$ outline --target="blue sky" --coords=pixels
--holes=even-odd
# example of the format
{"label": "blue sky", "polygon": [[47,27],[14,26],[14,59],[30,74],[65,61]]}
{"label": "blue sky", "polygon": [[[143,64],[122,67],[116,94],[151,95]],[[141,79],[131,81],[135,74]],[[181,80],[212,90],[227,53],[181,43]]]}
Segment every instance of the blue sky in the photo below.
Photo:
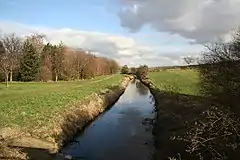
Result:
{"label": "blue sky", "polygon": [[[174,16],[183,14],[182,18],[178,16],[174,19],[170,19],[172,23],[165,23],[170,16],[170,12],[166,12],[162,6],[168,4],[155,0],[147,0],[143,3],[131,0],[0,0],[0,33],[3,34],[13,32],[24,35],[33,32],[41,32],[47,35],[50,41],[55,42],[61,39],[70,46],[79,47],[93,50],[101,55],[110,57],[118,60],[120,64],[138,65],[142,63],[146,63],[153,66],[160,65],[175,65],[182,64],[181,57],[188,55],[196,55],[202,48],[200,42],[206,41],[216,35],[213,33],[201,34],[202,30],[209,31],[203,28],[194,20],[200,17],[189,17],[185,18],[188,12],[194,15],[193,10],[194,6],[199,4],[191,2],[187,0],[178,0],[184,6],[172,6],[168,8],[173,8],[172,12],[178,11],[183,7],[186,13],[179,13]],[[188,43],[193,40],[199,42],[193,45]],[[203,14],[200,11],[195,14]],[[226,30],[222,29],[225,35]],[[189,5],[191,8],[184,7]],[[235,15],[240,13],[236,11]],[[163,2],[167,0],[160,0]]]}
{"label": "blue sky", "polygon": [[86,30],[96,30],[112,32],[117,32],[121,33],[123,31],[119,24],[119,21],[116,16],[112,14],[108,11],[106,9],[108,5],[108,0],[100,0],[102,1],[90,0],[85,1],[79,0],[50,0],[52,1],[46,0],[0,0],[0,20],[6,20],[17,21],[26,24],[31,24],[48,26],[56,28],[70,28]]}

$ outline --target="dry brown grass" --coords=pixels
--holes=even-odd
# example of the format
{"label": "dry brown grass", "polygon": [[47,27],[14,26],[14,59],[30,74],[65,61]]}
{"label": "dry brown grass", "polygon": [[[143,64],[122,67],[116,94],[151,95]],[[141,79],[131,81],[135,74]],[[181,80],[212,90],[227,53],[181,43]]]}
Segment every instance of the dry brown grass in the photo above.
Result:
{"label": "dry brown grass", "polygon": [[23,160],[27,159],[27,155],[25,153],[24,154],[20,148],[16,148],[10,147],[11,141],[11,139],[3,139],[1,136],[0,139],[0,159],[9,160]]}

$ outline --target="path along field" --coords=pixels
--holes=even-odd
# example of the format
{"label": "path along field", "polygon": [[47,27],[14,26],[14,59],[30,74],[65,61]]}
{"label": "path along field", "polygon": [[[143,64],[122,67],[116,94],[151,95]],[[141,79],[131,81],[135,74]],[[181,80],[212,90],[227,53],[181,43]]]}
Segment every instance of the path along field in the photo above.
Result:
{"label": "path along field", "polygon": [[109,76],[101,76],[94,79],[88,80],[77,81],[67,82],[49,82],[45,83],[37,82],[21,83],[17,83],[13,82],[8,89],[5,85],[0,83],[0,129],[4,127],[19,127],[25,130],[33,130],[40,127],[45,127],[50,124],[52,119],[57,116],[58,112],[68,105],[77,101],[80,101],[91,95],[93,93],[99,92],[112,86],[120,84],[122,80],[122,75],[113,75]]}

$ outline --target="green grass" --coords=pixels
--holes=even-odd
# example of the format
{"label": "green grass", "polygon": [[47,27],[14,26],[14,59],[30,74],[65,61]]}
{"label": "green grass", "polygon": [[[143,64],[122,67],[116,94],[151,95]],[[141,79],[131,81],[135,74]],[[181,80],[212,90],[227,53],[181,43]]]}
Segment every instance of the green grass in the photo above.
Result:
{"label": "green grass", "polygon": [[154,84],[161,90],[166,91],[171,91],[177,93],[179,93],[191,95],[198,95],[198,84],[199,80],[198,79],[198,75],[197,71],[193,70],[174,70],[170,71],[166,70],[166,71],[153,72],[149,73],[149,77]]}
{"label": "green grass", "polygon": [[66,82],[57,82],[40,83],[36,82],[24,83],[12,83],[9,88],[6,88],[4,84],[0,84],[0,127],[13,126],[17,126],[23,128],[34,129],[42,126],[46,123],[48,123],[58,114],[60,110],[67,106],[67,105],[76,101],[82,100],[93,93],[98,92],[111,86],[120,84],[122,79],[122,75],[113,75],[111,76],[103,76],[95,78],[96,79],[78,81]]}

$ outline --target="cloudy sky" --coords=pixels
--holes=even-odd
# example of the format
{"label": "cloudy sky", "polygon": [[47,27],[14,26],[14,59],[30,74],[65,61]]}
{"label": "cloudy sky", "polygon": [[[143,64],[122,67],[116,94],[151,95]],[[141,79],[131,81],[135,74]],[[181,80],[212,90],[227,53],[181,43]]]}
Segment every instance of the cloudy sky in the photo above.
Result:
{"label": "cloudy sky", "polygon": [[141,64],[146,64],[150,66],[183,65],[182,57],[190,55],[197,56],[203,49],[203,44],[211,42],[220,38],[229,39],[229,33],[240,24],[240,0],[0,0],[0,34],[2,35],[15,32],[18,36],[25,36],[34,33],[42,33],[47,36],[47,40],[53,43],[57,43],[62,40],[66,44],[75,48],[82,48],[93,51],[98,55],[110,57],[118,61],[121,65],[126,64],[130,66],[137,66]]}

